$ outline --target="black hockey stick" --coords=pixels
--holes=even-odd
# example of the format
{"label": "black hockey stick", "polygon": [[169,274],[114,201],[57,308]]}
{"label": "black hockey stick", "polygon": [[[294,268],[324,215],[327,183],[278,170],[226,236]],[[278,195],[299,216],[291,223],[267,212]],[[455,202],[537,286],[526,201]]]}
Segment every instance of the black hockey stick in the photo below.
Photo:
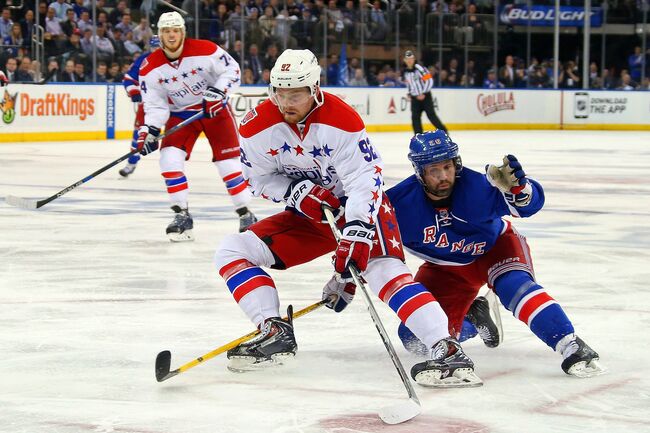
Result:
{"label": "black hockey stick", "polygon": [[[398,424],[409,420],[415,417],[421,413],[421,406],[412,384],[395,350],[376,310],[358,270],[352,263],[348,268],[352,276],[354,283],[360,288],[372,319],[378,332],[408,394],[409,400],[403,403],[383,408],[379,410],[379,416],[386,424]],[[337,227],[335,218],[330,207],[323,204],[323,210],[329,224],[336,240],[340,241],[341,235]]]}
{"label": "black hockey stick", "polygon": [[[47,198],[40,200],[28,199],[9,195],[5,197],[5,201],[10,205],[26,209],[38,209],[92,179],[123,161],[133,155],[137,153],[137,150],[133,150],[126,154],[106,165],[89,175],[75,183],[67,187],[55,194]],[[157,138],[160,140],[186,126],[190,123],[203,117],[203,112],[201,111],[166,131]]]}
{"label": "black hockey stick", "polygon": [[[164,381],[196,366],[249,340],[261,333],[258,329],[213,350],[187,363],[170,372],[171,360],[171,352],[167,350],[160,352],[157,356],[155,364],[156,381],[160,382]],[[329,298],[315,303],[296,312],[291,314],[294,319],[302,316],[310,312],[319,308],[329,302]]]}

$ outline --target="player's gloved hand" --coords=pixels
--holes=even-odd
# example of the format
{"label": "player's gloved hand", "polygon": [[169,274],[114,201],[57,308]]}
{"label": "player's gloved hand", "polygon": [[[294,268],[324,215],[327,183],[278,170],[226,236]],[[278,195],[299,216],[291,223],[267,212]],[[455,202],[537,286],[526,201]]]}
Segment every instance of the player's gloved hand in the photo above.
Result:
{"label": "player's gloved hand", "polygon": [[140,93],[135,92],[130,94],[128,95],[133,103],[138,103],[142,102],[142,98]]}
{"label": "player's gloved hand", "polygon": [[153,152],[158,149],[158,137],[160,134],[160,129],[152,126],[143,125],[139,129],[137,140],[137,150],[141,155],[146,155]]}
{"label": "player's gloved hand", "polygon": [[290,184],[285,195],[287,206],[295,209],[309,218],[324,223],[326,219],[322,209],[324,203],[333,209],[333,213],[335,217],[339,216],[341,203],[339,199],[328,190],[308,180],[296,180]]}
{"label": "player's gloved hand", "polygon": [[217,116],[220,111],[227,105],[228,97],[223,91],[214,87],[210,86],[203,92],[203,109],[205,117],[209,119]]}
{"label": "player's gloved hand", "polygon": [[341,312],[350,303],[351,303],[354,297],[356,289],[356,285],[351,280],[340,277],[340,275],[336,274],[329,280],[323,289],[323,293],[322,300],[329,299],[329,302],[325,306],[337,312]]}
{"label": "player's gloved hand", "polygon": [[375,226],[356,220],[346,223],[342,231],[342,235],[334,256],[334,265],[335,271],[345,276],[348,267],[352,262],[360,272],[364,271],[367,267],[373,240],[375,235]]}
{"label": "player's gloved hand", "polygon": [[515,156],[511,155],[506,155],[503,159],[503,165],[498,167],[494,165],[486,165],[486,177],[489,183],[504,193],[507,201],[516,206],[524,206],[529,203],[532,196],[532,188],[521,165]]}
{"label": "player's gloved hand", "polygon": [[7,86],[9,82],[7,77],[6,76],[3,71],[0,71],[0,87],[2,87]]}

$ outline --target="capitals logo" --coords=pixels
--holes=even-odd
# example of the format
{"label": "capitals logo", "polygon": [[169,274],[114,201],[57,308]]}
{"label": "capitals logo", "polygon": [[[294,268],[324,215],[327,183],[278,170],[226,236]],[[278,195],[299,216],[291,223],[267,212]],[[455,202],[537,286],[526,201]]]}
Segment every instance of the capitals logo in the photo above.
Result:
{"label": "capitals logo", "polygon": [[4,93],[4,97],[0,103],[0,110],[2,113],[2,119],[5,124],[9,124],[13,122],[15,118],[16,112],[15,108],[18,92],[12,95],[5,89]]}

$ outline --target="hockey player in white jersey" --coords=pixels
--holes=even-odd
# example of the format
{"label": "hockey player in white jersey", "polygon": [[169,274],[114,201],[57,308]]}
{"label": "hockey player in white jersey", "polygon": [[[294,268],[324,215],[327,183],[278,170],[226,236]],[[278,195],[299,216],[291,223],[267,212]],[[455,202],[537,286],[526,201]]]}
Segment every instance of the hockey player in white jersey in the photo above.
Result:
{"label": "hockey player in white jersey", "polygon": [[[371,144],[360,116],[339,98],[320,89],[319,81],[321,69],[314,54],[308,50],[286,50],[277,60],[271,72],[270,98],[245,115],[240,125],[243,171],[254,195],[285,204],[287,209],[250,226],[247,232],[225,237],[215,255],[215,265],[240,308],[262,332],[258,338],[228,351],[231,371],[244,371],[275,363],[294,356],[297,350],[292,321],[280,318],[278,293],[273,280],[262,268],[286,269],[335,251],[334,261],[335,275],[325,286],[322,299],[333,297],[328,306],[340,313],[352,299],[356,287],[343,278],[350,262],[359,269],[371,288],[432,351],[430,358],[412,367],[411,374],[418,383],[427,386],[477,386],[483,384],[474,373],[473,364],[456,340],[449,335],[447,319],[436,299],[421,285],[415,281],[405,264],[400,236],[392,206],[383,192],[382,160]],[[323,216],[322,204],[336,209],[342,237],[338,244]]]}
{"label": "hockey player in white jersey", "polygon": [[251,196],[241,172],[239,142],[235,119],[228,104],[229,95],[240,85],[240,69],[232,57],[219,46],[209,41],[185,38],[185,22],[178,12],[169,12],[161,15],[157,25],[161,48],[146,58],[140,69],[140,85],[145,115],[137,140],[138,148],[143,156],[158,149],[157,138],[164,125],[168,130],[203,109],[204,117],[162,139],[160,154],[160,167],[176,217],[166,230],[171,241],[193,240],[193,221],[188,209],[188,182],[185,172],[185,161],[189,160],[194,145],[201,132],[205,133],[212,150],[212,159],[226,186],[240,220],[240,232],[257,220],[248,208]]}

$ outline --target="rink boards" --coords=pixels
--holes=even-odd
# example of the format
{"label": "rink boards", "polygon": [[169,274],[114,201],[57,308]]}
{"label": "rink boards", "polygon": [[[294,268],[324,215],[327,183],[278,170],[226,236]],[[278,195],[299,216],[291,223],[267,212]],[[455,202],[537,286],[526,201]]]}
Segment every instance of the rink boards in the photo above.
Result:
{"label": "rink boards", "polygon": [[[517,129],[650,130],[650,92],[483,89],[433,89],[436,110],[444,123],[452,130],[484,129]],[[45,85],[11,84],[0,95],[0,142],[109,139],[131,137],[135,113],[134,106],[120,85],[82,85],[62,84]],[[369,131],[411,131],[410,102],[405,88],[355,88],[333,87],[324,89],[342,98],[362,116]],[[235,115],[239,120],[253,107],[269,96],[265,86],[247,86],[241,88],[232,96],[231,105]]]}

